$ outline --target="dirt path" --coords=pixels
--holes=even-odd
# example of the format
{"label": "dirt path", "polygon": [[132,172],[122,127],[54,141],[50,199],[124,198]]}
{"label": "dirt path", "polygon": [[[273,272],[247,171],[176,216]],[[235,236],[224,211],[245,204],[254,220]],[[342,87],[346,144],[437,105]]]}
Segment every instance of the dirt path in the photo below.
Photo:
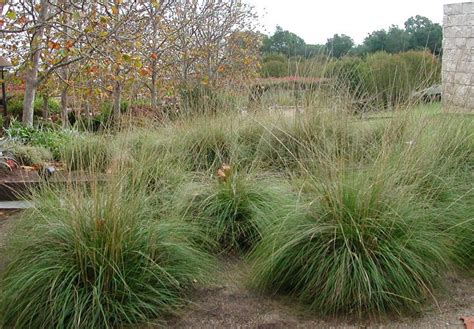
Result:
{"label": "dirt path", "polygon": [[192,303],[179,319],[169,325],[173,328],[330,328],[372,328],[464,328],[460,316],[474,316],[474,278],[458,278],[451,275],[447,280],[448,292],[438,298],[438,304],[428,305],[418,317],[371,319],[360,321],[348,318],[324,318],[305,313],[295,305],[284,299],[267,296],[258,296],[245,287],[244,282],[248,269],[244,262],[237,260],[221,262],[222,266],[219,273],[216,277],[216,283],[209,287],[198,290],[195,295]]}
{"label": "dirt path", "polygon": [[[214,279],[214,284],[198,289],[195,293],[191,304],[182,312],[181,316],[170,321],[167,326],[171,328],[330,328],[457,328],[461,329],[465,327],[459,319],[463,316],[474,316],[474,277],[457,277],[453,275],[448,275],[447,284],[448,291],[438,297],[438,306],[434,303],[425,307],[418,317],[371,319],[360,321],[348,318],[322,318],[315,315],[305,313],[293,303],[280,297],[260,296],[254,293],[245,286],[246,278],[248,274],[248,265],[240,259],[220,260],[221,266]],[[0,212],[0,255],[4,249],[6,237],[14,222],[15,218],[11,212]],[[4,265],[0,256],[0,272]]]}

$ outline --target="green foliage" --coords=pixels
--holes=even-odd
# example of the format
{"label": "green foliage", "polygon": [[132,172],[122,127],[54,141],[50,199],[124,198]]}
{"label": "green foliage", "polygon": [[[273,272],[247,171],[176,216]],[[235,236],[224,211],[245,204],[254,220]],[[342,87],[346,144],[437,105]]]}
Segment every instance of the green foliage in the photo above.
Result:
{"label": "green foliage", "polygon": [[52,154],[48,149],[41,146],[32,146],[14,143],[9,148],[20,165],[30,166],[35,165],[43,164],[52,160],[53,158]]}
{"label": "green foliage", "polygon": [[414,16],[416,17],[410,17],[405,23],[405,27],[406,31],[409,35],[409,41],[411,49],[419,50],[420,49],[429,49],[433,54],[437,54],[441,53],[442,47],[442,27],[440,24],[434,23],[429,19],[419,15]]}
{"label": "green foliage", "polygon": [[224,121],[215,120],[213,125],[208,124],[208,117],[203,120],[195,120],[192,125],[183,126],[181,134],[176,136],[175,140],[171,141],[182,164],[192,171],[215,171],[223,163],[230,163],[234,152],[234,147],[235,134],[229,130],[229,123]]}
{"label": "green foliage", "polygon": [[60,158],[69,170],[87,170],[93,172],[104,172],[109,165],[112,157],[109,143],[107,140],[107,136],[88,134],[83,134],[79,135],[74,138],[66,140],[59,145]]}
{"label": "green foliage", "polygon": [[295,34],[291,32],[284,30],[278,25],[275,32],[271,37],[266,38],[263,43],[262,50],[265,53],[278,53],[283,54],[287,56],[304,55],[305,51],[306,44],[304,40]]}
{"label": "green foliage", "polygon": [[[262,291],[285,294],[314,310],[325,313],[372,314],[393,311],[415,310],[437,293],[436,286],[442,281],[447,265],[454,271],[472,269],[473,199],[471,179],[474,166],[474,122],[470,116],[443,114],[439,105],[421,106],[368,115],[371,120],[362,120],[346,113],[340,92],[335,99],[328,95],[323,111],[313,108],[290,116],[264,113],[195,116],[155,127],[121,129],[112,135],[77,135],[60,150],[72,149],[66,168],[84,169],[89,177],[99,173],[100,182],[93,184],[76,183],[59,190],[46,188],[43,194],[35,195],[36,207],[22,221],[19,233],[13,232],[0,305],[5,326],[23,327],[28,320],[33,327],[73,327],[80,315],[85,327],[121,327],[165,315],[184,302],[183,295],[193,276],[190,271],[201,262],[210,262],[201,249],[218,253],[250,253],[255,287]],[[359,69],[361,79],[372,73],[370,69],[379,67],[381,72],[395,72],[396,63],[414,74],[423,75],[416,63],[434,58],[428,53],[383,54],[365,59],[346,57],[331,64],[340,77]],[[166,278],[176,278],[184,267],[187,274],[185,284],[169,288]],[[190,258],[178,256],[178,265],[168,263],[169,255],[184,255],[176,250],[181,244]],[[164,285],[158,285],[149,277],[159,278]],[[159,276],[163,269],[172,276]],[[224,168],[223,163],[231,163],[233,168]],[[87,281],[70,280],[86,276]],[[154,260],[144,265],[143,258]],[[130,301],[125,295],[140,298]],[[90,264],[83,272],[81,264]]]}
{"label": "green foliage", "polygon": [[330,62],[326,67],[325,76],[334,80],[334,84],[336,88],[340,88],[349,92],[351,96],[357,99],[362,99],[366,97],[367,93],[367,87],[365,82],[369,69],[367,63],[363,60],[357,57],[345,57],[339,60]]}
{"label": "green foliage", "polygon": [[229,170],[221,169],[221,176],[210,182],[201,180],[191,185],[184,185],[184,196],[180,196],[180,209],[185,219],[196,222],[215,244],[218,252],[234,252],[241,253],[249,250],[261,239],[263,229],[272,223],[274,214],[284,208],[288,192],[278,186],[274,181],[261,179],[241,173],[234,173],[229,166]]}
{"label": "green foliage", "polygon": [[94,183],[89,186],[74,184],[63,190],[48,188],[35,196],[35,208],[23,216],[9,246],[9,261],[2,278],[0,305],[1,320],[4,327],[31,328],[114,328],[160,320],[184,305],[186,294],[195,282],[202,282],[212,262],[208,256],[189,242],[197,234],[192,227],[179,222],[161,218],[160,211],[150,206],[149,198],[143,194],[141,186],[126,189],[119,178],[100,185]]}
{"label": "green foliage", "polygon": [[332,56],[336,58],[339,58],[344,56],[349,53],[349,52],[352,48],[354,45],[354,41],[349,36],[342,34],[343,35],[335,34],[333,37],[328,39],[326,45],[327,50],[328,48],[328,53]]}
{"label": "green foliage", "polygon": [[284,61],[274,60],[270,60],[268,61],[264,61],[261,67],[260,72],[261,76],[264,77],[284,77],[289,75],[288,72],[288,62]]}
{"label": "green foliage", "polygon": [[350,172],[334,176],[326,182],[314,177],[310,178],[312,189],[318,193],[311,197],[314,201],[300,213],[291,214],[278,225],[271,226],[255,249],[253,256],[254,266],[253,278],[257,287],[264,290],[289,294],[316,311],[332,314],[342,312],[361,314],[412,309],[431,296],[439,280],[439,275],[449,260],[442,235],[430,226],[429,222],[420,220],[416,215],[419,210],[410,198],[401,190],[387,182],[388,176],[367,172],[358,173]]}
{"label": "green foliage", "polygon": [[39,146],[48,149],[52,153],[54,160],[60,160],[62,145],[73,138],[72,132],[64,130],[58,130],[47,128],[36,128],[24,126],[19,121],[12,121],[9,128],[5,130],[6,135],[12,140],[17,142],[34,146]]}
{"label": "green foliage", "polygon": [[333,79],[336,87],[343,88],[363,106],[368,107],[383,108],[400,105],[410,100],[411,94],[415,91],[439,83],[440,79],[441,67],[440,63],[436,57],[426,52],[419,52],[412,51],[393,55],[382,52],[369,55],[364,59],[354,58],[346,58],[332,62],[328,65],[325,76]]}
{"label": "green foliage", "polygon": [[200,85],[186,86],[182,86],[180,89],[180,110],[182,115],[209,114],[213,114],[224,111],[232,111],[237,109],[237,99],[231,91],[221,86],[212,86],[204,84],[198,84]]}
{"label": "green foliage", "polygon": [[388,31],[382,30],[375,31],[370,34],[365,38],[363,43],[365,52],[369,53],[373,53],[381,51],[385,51],[389,53],[398,53],[403,52],[408,50],[410,46],[410,35],[404,30],[393,24]]}
{"label": "green foliage", "polygon": [[140,131],[135,131],[124,137],[124,140],[118,140],[113,146],[115,154],[111,161],[111,170],[115,171],[119,171],[125,168],[134,173],[130,182],[136,184],[139,182],[146,190],[152,199],[153,204],[161,209],[166,209],[170,214],[175,215],[176,211],[173,201],[175,195],[181,186],[188,178],[187,167],[181,156],[178,155],[178,150],[173,148],[173,139],[169,136],[165,136],[156,133],[152,133],[148,130]]}
{"label": "green foliage", "polygon": [[[23,95],[18,95],[9,100],[8,105],[8,112],[13,116],[17,118],[21,118],[23,110]],[[57,114],[61,113],[61,107],[59,101],[53,98],[48,98],[48,108],[50,114]],[[43,104],[43,99],[41,95],[35,98],[34,105],[34,115],[38,116],[42,116]]]}

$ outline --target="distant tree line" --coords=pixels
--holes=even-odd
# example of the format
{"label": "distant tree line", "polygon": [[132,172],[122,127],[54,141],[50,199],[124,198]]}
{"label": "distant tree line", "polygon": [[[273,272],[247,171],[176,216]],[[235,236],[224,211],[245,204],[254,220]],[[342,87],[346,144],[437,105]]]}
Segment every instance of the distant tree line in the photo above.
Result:
{"label": "distant tree line", "polygon": [[364,55],[381,51],[394,54],[411,50],[427,50],[436,55],[440,55],[442,51],[442,28],[440,24],[434,23],[426,17],[418,15],[408,19],[404,24],[403,28],[393,25],[386,29],[374,31],[367,36],[361,45],[355,45],[352,38],[344,34],[336,34],[327,40],[326,44],[322,45],[316,45],[306,44],[301,37],[278,26],[273,35],[264,37],[263,44],[261,50],[263,55],[274,54],[280,54],[290,57],[296,56],[307,58],[315,57],[322,54],[337,58],[347,55],[363,56]]}

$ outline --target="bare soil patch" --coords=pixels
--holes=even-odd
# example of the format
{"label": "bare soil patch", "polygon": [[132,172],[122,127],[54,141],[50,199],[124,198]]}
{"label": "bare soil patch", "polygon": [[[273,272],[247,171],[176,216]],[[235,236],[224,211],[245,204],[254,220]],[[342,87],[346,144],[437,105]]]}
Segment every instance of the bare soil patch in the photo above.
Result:
{"label": "bare soil patch", "polygon": [[447,291],[436,297],[438,302],[428,303],[421,313],[406,317],[386,316],[382,318],[358,320],[350,317],[322,317],[316,314],[310,314],[290,300],[277,296],[263,296],[256,294],[246,287],[245,283],[250,268],[244,261],[237,259],[220,261],[221,267],[214,284],[196,291],[192,303],[180,318],[168,323],[173,328],[330,328],[464,328],[461,316],[474,316],[474,277],[460,277],[450,273],[447,278]]}

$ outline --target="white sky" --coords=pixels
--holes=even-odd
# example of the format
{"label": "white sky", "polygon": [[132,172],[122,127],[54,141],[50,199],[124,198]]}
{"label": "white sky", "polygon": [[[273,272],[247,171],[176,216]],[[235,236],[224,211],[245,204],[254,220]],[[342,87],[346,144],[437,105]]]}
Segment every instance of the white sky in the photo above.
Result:
{"label": "white sky", "polygon": [[411,16],[420,15],[425,16],[437,23],[442,23],[443,15],[443,4],[467,1],[445,0],[246,0],[248,4],[254,5],[261,17],[261,22],[265,29],[265,33],[270,34],[274,32],[276,25],[280,25],[284,29],[295,33],[304,39],[309,44],[324,44],[328,38],[337,33],[348,35],[353,38],[356,44],[360,44],[368,33],[381,29],[386,29],[393,24],[403,27],[403,23]]}

